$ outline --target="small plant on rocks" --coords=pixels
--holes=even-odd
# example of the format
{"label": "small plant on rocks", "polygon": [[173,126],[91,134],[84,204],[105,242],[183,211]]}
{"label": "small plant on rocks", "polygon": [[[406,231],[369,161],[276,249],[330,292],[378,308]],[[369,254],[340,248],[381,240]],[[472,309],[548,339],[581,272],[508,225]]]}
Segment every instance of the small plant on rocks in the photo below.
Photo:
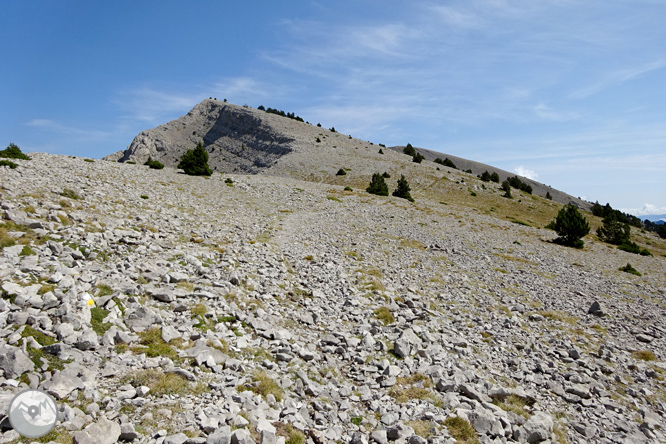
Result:
{"label": "small plant on rocks", "polygon": [[628,273],[633,274],[637,276],[642,276],[642,274],[635,269],[630,263],[628,263],[624,266],[619,268],[619,270]]}

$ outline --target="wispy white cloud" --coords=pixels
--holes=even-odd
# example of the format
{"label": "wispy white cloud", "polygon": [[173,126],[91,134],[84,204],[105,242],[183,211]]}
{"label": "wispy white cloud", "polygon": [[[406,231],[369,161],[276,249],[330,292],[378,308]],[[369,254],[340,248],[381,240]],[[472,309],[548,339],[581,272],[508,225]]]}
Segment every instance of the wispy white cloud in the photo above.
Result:
{"label": "wispy white cloud", "polygon": [[516,167],[513,171],[517,174],[524,177],[529,178],[527,179],[537,180],[539,176],[538,175],[534,170],[530,169],[527,168],[522,165]]}
{"label": "wispy white cloud", "polygon": [[604,75],[602,79],[591,85],[575,91],[568,96],[571,99],[584,99],[599,93],[604,90],[621,84],[643,75],[652,71],[661,69],[666,67],[666,59],[661,59],[645,64],[640,66],[627,69],[623,69]]}
{"label": "wispy white cloud", "polygon": [[436,5],[438,6],[432,6],[431,11],[440,19],[447,24],[463,28],[475,28],[483,25],[483,20],[478,15],[462,9],[451,6]]}
{"label": "wispy white cloud", "polygon": [[208,97],[227,98],[231,100],[244,101],[255,100],[278,95],[280,88],[270,88],[265,84],[251,77],[244,76],[218,80],[208,84],[184,85],[148,86],[120,91],[113,100],[116,104],[125,114],[125,118],[141,122],[158,123],[164,123],[165,119],[175,118],[187,112],[197,104]]}
{"label": "wispy white cloud", "polygon": [[550,107],[542,103],[541,103],[533,107],[534,114],[542,119],[556,121],[560,122],[565,121],[576,119],[580,117],[578,113],[569,111],[570,112],[561,112],[554,110]]}
{"label": "wispy white cloud", "polygon": [[34,119],[26,123],[27,126],[38,128],[42,130],[63,135],[72,136],[77,136],[78,138],[93,139],[102,139],[109,136],[112,133],[105,131],[92,130],[64,125],[52,120],[46,119]]}

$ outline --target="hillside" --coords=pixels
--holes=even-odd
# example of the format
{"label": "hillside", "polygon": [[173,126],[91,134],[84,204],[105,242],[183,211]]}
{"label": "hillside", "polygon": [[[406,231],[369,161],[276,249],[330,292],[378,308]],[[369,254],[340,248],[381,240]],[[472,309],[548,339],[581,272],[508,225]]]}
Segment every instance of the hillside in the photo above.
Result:
{"label": "hillside", "polygon": [[[379,154],[380,146],[320,127],[248,107],[243,107],[212,99],[206,99],[191,110],[187,115],[137,135],[128,148],[105,158],[112,161],[144,163],[150,157],[174,168],[184,152],[202,142],[209,155],[209,166],[217,172],[275,175],[331,184],[341,184],[343,180],[336,174],[341,167],[349,172],[343,182],[353,187],[364,187],[373,173],[386,171],[393,175],[405,174],[421,187],[426,187],[433,192],[451,192],[441,185],[442,171],[453,174],[457,171],[433,163],[434,158],[450,157],[461,170],[471,169],[474,177],[484,171],[497,172],[502,180],[515,175],[495,167],[449,155],[419,148],[428,162],[414,164],[409,156],[402,154],[403,147],[383,148],[384,155]],[[565,204],[574,202],[581,208],[590,209],[589,203],[527,178],[521,179],[533,187],[535,195],[544,196],[549,192],[554,201]],[[463,175],[463,181],[471,176]],[[497,184],[485,184],[497,188]]]}
{"label": "hillside", "polygon": [[[58,442],[97,443],[100,436],[142,443],[292,442],[450,443],[463,441],[465,427],[482,442],[664,442],[666,353],[665,243],[648,232],[635,238],[656,255],[647,258],[612,248],[589,235],[582,251],[550,243],[556,234],[540,227],[557,212],[557,203],[517,192],[513,201],[500,197],[473,177],[455,170],[442,172],[441,189],[414,174],[415,202],[342,189],[362,179],[354,177],[357,163],[338,185],[272,175],[215,174],[209,178],[185,176],[174,169],[152,170],[145,166],[34,153],[16,169],[0,168],[2,223],[0,326],[0,401],[4,407],[15,393],[29,386],[49,390],[63,407],[63,420],[51,437]],[[365,166],[367,171],[391,168],[404,155],[387,152],[384,163]],[[643,274],[641,278],[617,270],[628,262]],[[4,421],[2,442],[19,439]],[[284,155],[270,168],[287,168]],[[588,313],[596,301],[602,309]]]}

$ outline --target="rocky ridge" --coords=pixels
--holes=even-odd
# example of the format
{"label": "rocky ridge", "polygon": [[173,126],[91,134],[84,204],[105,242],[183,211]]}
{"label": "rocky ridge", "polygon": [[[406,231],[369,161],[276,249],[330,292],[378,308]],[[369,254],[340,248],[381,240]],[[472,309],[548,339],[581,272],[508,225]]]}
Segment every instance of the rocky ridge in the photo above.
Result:
{"label": "rocky ridge", "polygon": [[[393,173],[400,172],[412,177],[417,176],[431,182],[436,179],[439,166],[431,162],[416,164],[411,161],[411,157],[402,154],[403,147],[384,147],[305,122],[301,122],[246,106],[240,106],[214,99],[205,99],[184,116],[137,135],[127,149],[104,158],[111,161],[145,163],[149,157],[168,166],[176,167],[184,153],[201,142],[209,155],[209,165],[215,171],[226,173],[273,175],[340,185],[339,168],[353,172],[353,177],[346,180],[356,187],[378,170]],[[481,163],[420,148],[416,148],[428,161],[449,156],[461,170],[471,170],[474,177],[486,171],[497,173],[502,180],[515,174]],[[534,193],[544,197],[549,192],[554,201],[565,204],[572,202],[589,211],[590,203],[523,176],[523,180],[534,188]],[[378,154],[381,148],[384,154]]]}
{"label": "rocky ridge", "polygon": [[[59,400],[61,420],[53,438],[59,442],[211,443],[453,443],[468,423],[481,443],[527,442],[618,443],[664,442],[666,353],[664,257],[639,257],[586,238],[585,250],[574,250],[546,242],[555,236],[551,231],[517,224],[453,204],[441,205],[422,196],[413,204],[394,197],[380,198],[334,185],[267,175],[214,175],[209,179],[185,176],[170,168],[159,171],[140,166],[34,153],[15,170],[0,168],[3,247],[0,257],[0,401],[3,412],[14,394],[27,387],[41,387]],[[5,418],[0,443],[20,442]],[[644,274],[641,278],[618,271],[629,259]]]}

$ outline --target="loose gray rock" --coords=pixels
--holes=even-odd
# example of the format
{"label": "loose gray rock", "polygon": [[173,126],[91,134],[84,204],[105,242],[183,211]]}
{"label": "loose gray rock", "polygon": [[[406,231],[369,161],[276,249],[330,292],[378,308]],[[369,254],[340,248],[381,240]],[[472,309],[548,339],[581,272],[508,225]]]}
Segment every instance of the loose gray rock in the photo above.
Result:
{"label": "loose gray rock", "polygon": [[121,425],[102,417],[95,423],[91,424],[82,431],[74,433],[73,440],[75,444],[112,444],[116,443],[120,436],[121,432]]}

